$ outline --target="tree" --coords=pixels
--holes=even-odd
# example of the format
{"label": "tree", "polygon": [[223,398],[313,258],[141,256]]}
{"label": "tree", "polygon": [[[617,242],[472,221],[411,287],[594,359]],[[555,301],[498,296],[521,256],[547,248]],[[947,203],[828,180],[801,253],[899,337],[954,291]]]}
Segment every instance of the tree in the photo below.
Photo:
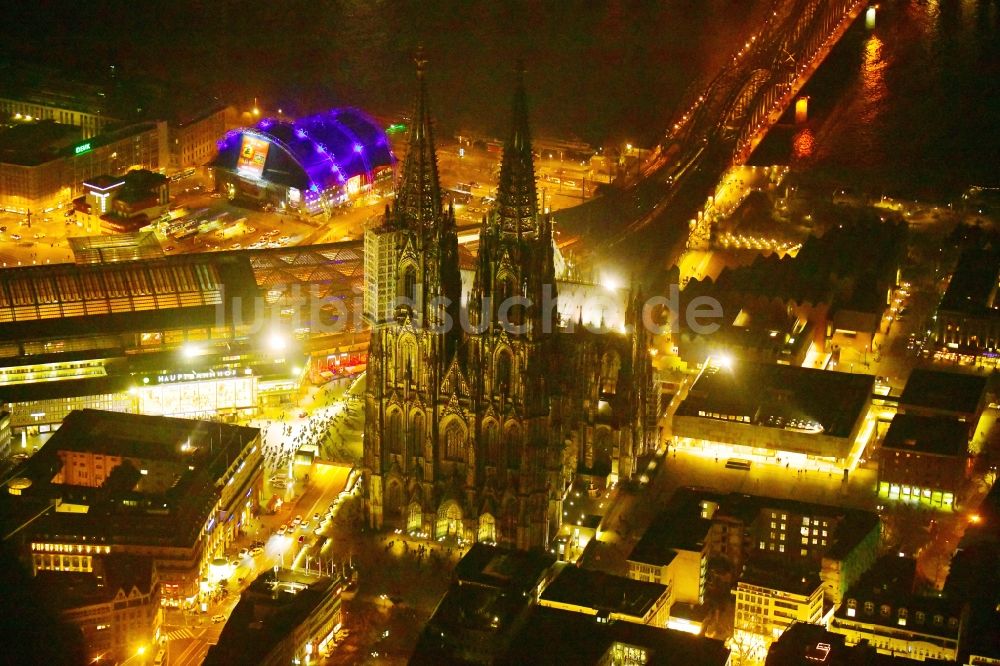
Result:
{"label": "tree", "polygon": [[728,643],[732,658],[732,666],[759,666],[763,664],[766,657],[770,641],[764,626],[756,615],[749,618],[737,619],[734,625],[733,634]]}

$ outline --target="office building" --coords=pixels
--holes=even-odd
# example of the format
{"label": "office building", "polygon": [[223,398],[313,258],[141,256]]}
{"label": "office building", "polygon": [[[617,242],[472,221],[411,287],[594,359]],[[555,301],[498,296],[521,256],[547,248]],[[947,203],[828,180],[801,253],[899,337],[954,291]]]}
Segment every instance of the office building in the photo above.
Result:
{"label": "office building", "polygon": [[337,576],[333,577],[284,568],[264,571],[243,591],[216,644],[210,647],[204,662],[205,666],[228,666],[232,664],[256,664],[262,666],[284,666],[291,664],[319,662],[330,655],[335,635],[342,625],[342,601],[343,581]]}
{"label": "office building", "polygon": [[968,449],[968,425],[953,417],[941,416],[923,416],[910,413],[895,414],[879,450],[878,495],[884,498],[947,509],[954,508],[955,501],[969,473],[971,460]]}
{"label": "office building", "polygon": [[9,525],[24,525],[18,534],[21,551],[34,572],[93,572],[108,556],[127,555],[146,557],[155,563],[164,604],[190,607],[200,600],[200,582],[207,574],[210,561],[234,542],[241,529],[259,509],[262,475],[260,432],[254,428],[192,420],[91,410],[71,411],[62,427],[20,468],[1,496],[0,511]]}
{"label": "office building", "polygon": [[806,569],[797,570],[779,562],[760,559],[747,564],[735,586],[734,641],[760,640],[764,645],[779,637],[793,622],[819,623],[823,615],[823,587],[817,572]]}
{"label": "office building", "polygon": [[588,666],[625,665],[641,665],[728,666],[732,664],[730,652],[721,641],[678,631],[620,620],[604,620],[590,615],[536,605],[529,616],[528,620],[512,642],[510,650],[495,663],[504,665],[569,663]]}
{"label": "office building", "polygon": [[702,604],[709,558],[720,557],[728,561],[734,571],[740,571],[751,558],[785,562],[791,568],[802,568],[818,575],[823,585],[823,596],[828,604],[837,604],[848,587],[875,561],[880,539],[880,523],[877,515],[861,510],[737,493],[724,494],[705,489],[683,488],[675,492],[664,511],[655,519],[627,558],[629,578],[658,582],[673,587],[673,602]]}
{"label": "office building", "polygon": [[0,133],[0,209],[20,213],[44,214],[69,203],[84,193],[83,181],[106,174],[119,175],[133,169],[160,170],[166,168],[166,122],[143,122],[119,126],[86,139],[82,138],[79,128],[46,120],[15,126]]}

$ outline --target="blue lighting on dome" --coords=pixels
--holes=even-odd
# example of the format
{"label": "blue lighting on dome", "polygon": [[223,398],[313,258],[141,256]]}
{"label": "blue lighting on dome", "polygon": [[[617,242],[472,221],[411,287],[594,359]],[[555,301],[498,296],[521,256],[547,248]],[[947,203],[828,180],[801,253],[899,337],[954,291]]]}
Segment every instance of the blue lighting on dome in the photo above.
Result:
{"label": "blue lighting on dome", "polygon": [[228,133],[218,142],[219,154],[214,163],[218,167],[236,171],[244,135],[249,134],[269,144],[267,165],[259,180],[281,186],[299,189],[307,199],[329,198],[334,200],[346,195],[343,191],[347,183],[359,179],[362,188],[373,182],[384,169],[394,167],[396,160],[382,126],[356,108],[341,108],[294,120],[270,117],[261,120],[253,127],[239,129]]}

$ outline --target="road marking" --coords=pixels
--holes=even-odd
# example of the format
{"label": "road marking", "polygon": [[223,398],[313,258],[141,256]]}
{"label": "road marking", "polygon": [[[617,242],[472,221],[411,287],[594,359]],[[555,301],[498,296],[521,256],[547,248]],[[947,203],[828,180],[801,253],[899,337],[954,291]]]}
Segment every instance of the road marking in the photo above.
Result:
{"label": "road marking", "polygon": [[197,634],[191,627],[184,627],[183,628],[170,632],[166,634],[166,640],[170,641],[189,638],[195,638]]}

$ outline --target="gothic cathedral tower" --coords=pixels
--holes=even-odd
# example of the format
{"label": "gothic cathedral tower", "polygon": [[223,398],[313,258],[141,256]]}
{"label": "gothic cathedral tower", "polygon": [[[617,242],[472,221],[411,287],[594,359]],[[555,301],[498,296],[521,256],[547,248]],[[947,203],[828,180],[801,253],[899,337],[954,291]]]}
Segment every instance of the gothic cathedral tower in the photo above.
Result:
{"label": "gothic cathedral tower", "polygon": [[385,488],[386,478],[391,472],[400,478],[433,480],[437,435],[434,406],[448,363],[455,358],[462,335],[457,320],[461,288],[458,263],[454,210],[443,208],[424,73],[425,61],[417,57],[418,96],[409,134],[409,148],[394,206],[387,207],[380,225],[365,233],[365,274],[364,315],[372,329],[367,377],[364,444],[365,510],[371,527],[381,528],[386,510],[398,516],[404,495],[413,494],[398,484]]}
{"label": "gothic cathedral tower", "polygon": [[363,469],[365,514],[370,527],[393,526],[430,537],[503,543],[521,548],[547,548],[561,521],[561,501],[569,482],[563,463],[563,419],[551,221],[539,215],[524,88],[519,79],[515,96],[513,128],[505,146],[496,209],[483,220],[478,261],[468,304],[468,318],[460,319],[460,284],[454,211],[442,205],[422,61],[418,60],[419,91],[397,200],[376,228],[368,229],[365,238],[365,315],[372,329],[367,378]]}

